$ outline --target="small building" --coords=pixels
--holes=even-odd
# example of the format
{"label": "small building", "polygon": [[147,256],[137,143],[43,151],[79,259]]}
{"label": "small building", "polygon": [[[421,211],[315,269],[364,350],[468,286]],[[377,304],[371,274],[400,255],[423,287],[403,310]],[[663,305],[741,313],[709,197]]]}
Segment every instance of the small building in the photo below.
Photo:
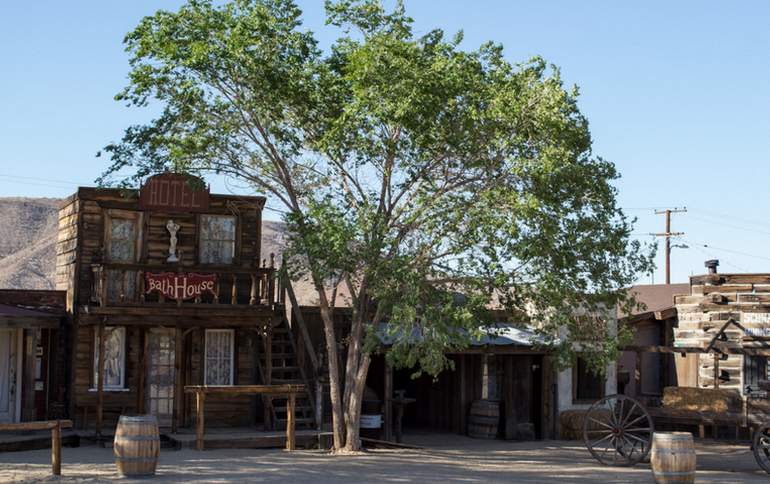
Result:
{"label": "small building", "polygon": [[674,348],[686,348],[703,349],[702,353],[691,352],[677,358],[677,370],[680,386],[711,388],[734,389],[744,396],[759,389],[759,382],[769,380],[767,357],[770,351],[770,274],[737,274],[717,273],[718,261],[706,261],[709,274],[690,277],[690,289],[687,294],[675,297],[678,316],[678,325],[674,332]]}
{"label": "small building", "polygon": [[641,351],[645,348],[665,347],[673,345],[673,336],[677,321],[677,313],[674,301],[675,296],[689,294],[691,286],[687,283],[674,284],[634,285],[628,291],[645,307],[631,314],[617,314],[624,324],[628,324],[633,333],[633,341],[630,348],[623,351],[618,361],[617,377],[618,381],[618,393],[635,398],[646,404],[653,404],[661,398],[664,387],[678,385],[674,355],[670,353]]}
{"label": "small building", "polygon": [[8,423],[62,417],[65,411],[64,400],[66,388],[66,334],[60,330],[65,317],[64,305],[65,293],[60,291],[30,290],[7,290],[0,290],[0,423]]}

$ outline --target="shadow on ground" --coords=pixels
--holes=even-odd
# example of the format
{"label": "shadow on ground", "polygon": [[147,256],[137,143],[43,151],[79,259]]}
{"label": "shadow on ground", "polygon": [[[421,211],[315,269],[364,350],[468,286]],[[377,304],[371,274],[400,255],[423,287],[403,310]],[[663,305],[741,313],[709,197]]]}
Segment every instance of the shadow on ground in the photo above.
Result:
{"label": "shadow on ground", "polygon": [[[192,450],[166,451],[162,452],[157,476],[152,482],[282,482],[318,484],[328,482],[351,483],[368,482],[471,483],[494,482],[568,482],[597,484],[601,482],[651,482],[650,465],[640,465],[633,468],[611,468],[602,466],[592,459],[579,442],[566,441],[516,442],[476,440],[454,435],[423,434],[409,436],[409,442],[425,446],[422,450],[374,450],[358,456],[333,456],[321,451],[299,451],[231,449],[199,452]],[[116,473],[111,449],[82,447],[63,449],[62,479],[50,477],[50,451],[44,450],[0,454],[0,482],[110,482],[118,479],[122,482],[148,482],[144,480],[120,479]],[[734,445],[698,442],[698,482],[767,482],[770,476],[759,470],[747,445]]]}

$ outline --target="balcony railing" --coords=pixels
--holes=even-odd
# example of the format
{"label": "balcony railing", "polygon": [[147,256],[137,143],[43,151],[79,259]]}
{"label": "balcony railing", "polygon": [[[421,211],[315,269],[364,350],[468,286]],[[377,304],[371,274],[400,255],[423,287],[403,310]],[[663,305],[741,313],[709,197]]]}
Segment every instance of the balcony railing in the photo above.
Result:
{"label": "balcony railing", "polygon": [[112,306],[166,306],[170,305],[185,306],[194,305],[221,306],[272,306],[279,302],[279,291],[276,287],[276,269],[272,267],[251,268],[235,267],[205,267],[167,266],[121,263],[92,264],[91,302],[103,307]]}

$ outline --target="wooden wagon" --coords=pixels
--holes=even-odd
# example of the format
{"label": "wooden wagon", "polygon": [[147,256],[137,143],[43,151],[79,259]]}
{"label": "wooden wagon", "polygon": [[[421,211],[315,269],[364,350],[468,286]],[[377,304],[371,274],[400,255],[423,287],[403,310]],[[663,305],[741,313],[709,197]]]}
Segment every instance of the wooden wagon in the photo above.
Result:
{"label": "wooden wagon", "polygon": [[770,356],[770,348],[747,348],[721,345],[719,336],[728,325],[725,325],[706,348],[693,348],[657,346],[649,347],[626,347],[630,351],[664,353],[705,353],[714,355],[714,388],[666,387],[661,407],[647,407],[635,399],[624,395],[610,395],[595,402],[588,410],[583,422],[583,440],[591,455],[604,465],[619,466],[632,466],[646,459],[650,451],[656,421],[661,424],[698,426],[699,438],[705,438],[705,428],[711,427],[715,436],[717,428],[721,426],[734,427],[736,440],[741,428],[748,428],[752,437],[751,448],[757,462],[762,469],[770,473],[770,417],[766,412],[770,382],[761,380],[755,388],[747,387],[745,399],[738,390],[719,389],[720,372],[719,362],[723,355],[733,354]]}

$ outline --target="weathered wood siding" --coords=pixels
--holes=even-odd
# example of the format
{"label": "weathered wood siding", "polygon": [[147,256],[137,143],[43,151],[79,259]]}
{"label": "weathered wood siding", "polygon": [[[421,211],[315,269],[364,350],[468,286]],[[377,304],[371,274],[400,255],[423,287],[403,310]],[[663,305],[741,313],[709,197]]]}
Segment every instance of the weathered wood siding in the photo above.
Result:
{"label": "weathered wood siding", "polygon": [[[759,336],[770,336],[770,274],[710,274],[690,277],[691,291],[689,295],[677,296],[675,301],[678,314],[678,326],[675,330],[675,346],[705,348],[728,320],[733,319],[746,329],[747,333]],[[708,354],[688,355],[687,359],[677,359],[677,371],[680,377],[680,384],[689,384],[703,388],[714,388],[714,355]],[[731,354],[724,360],[719,361],[719,371],[729,374],[729,381],[720,381],[718,387],[742,390],[744,356]],[[750,347],[761,343],[743,341],[744,331],[732,325],[725,331],[728,338],[726,345],[732,347]]]}

